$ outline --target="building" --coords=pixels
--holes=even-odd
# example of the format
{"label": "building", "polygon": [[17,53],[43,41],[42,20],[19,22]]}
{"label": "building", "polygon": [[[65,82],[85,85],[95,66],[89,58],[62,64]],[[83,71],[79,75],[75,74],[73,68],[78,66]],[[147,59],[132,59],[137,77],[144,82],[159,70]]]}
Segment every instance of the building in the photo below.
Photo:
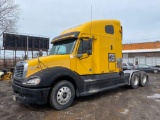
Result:
{"label": "building", "polygon": [[134,64],[135,65],[141,64],[145,64],[153,66],[156,65],[160,65],[160,41],[155,41],[157,42],[151,42],[137,43],[127,44],[123,44],[122,49],[123,49],[122,54],[123,52],[123,62],[130,62]]}

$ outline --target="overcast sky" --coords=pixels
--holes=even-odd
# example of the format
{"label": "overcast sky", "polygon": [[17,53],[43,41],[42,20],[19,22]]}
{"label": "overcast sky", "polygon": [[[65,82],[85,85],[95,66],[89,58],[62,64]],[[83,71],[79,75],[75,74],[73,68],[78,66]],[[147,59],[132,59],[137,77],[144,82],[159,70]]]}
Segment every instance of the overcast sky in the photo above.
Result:
{"label": "overcast sky", "polygon": [[155,41],[160,40],[160,0],[103,0],[14,0],[20,6],[21,12],[20,18],[18,26],[18,33],[23,34],[28,34],[38,36],[43,36],[48,37],[51,39],[58,35],[64,30],[78,25],[91,20],[91,4],[92,6],[92,20],[101,19],[115,19],[120,20],[123,27],[123,43],[143,42],[150,41]]}

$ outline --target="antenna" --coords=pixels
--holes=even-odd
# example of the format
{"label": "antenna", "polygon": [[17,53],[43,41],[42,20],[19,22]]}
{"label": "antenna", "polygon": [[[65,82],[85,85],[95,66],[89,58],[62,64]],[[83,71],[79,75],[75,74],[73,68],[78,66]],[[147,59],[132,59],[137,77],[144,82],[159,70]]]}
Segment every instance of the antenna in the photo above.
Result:
{"label": "antenna", "polygon": [[92,32],[92,4],[91,6],[91,19],[90,32],[90,36],[93,37],[91,36]]}

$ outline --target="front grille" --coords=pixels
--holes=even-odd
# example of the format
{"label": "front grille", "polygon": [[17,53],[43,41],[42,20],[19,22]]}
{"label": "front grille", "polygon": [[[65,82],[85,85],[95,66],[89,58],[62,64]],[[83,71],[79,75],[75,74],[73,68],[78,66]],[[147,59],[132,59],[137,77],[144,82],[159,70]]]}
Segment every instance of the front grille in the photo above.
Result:
{"label": "front grille", "polygon": [[20,66],[16,65],[15,70],[15,77],[20,78],[22,78],[24,73],[24,65],[18,65]]}
{"label": "front grille", "polygon": [[16,82],[17,81],[24,79],[26,76],[28,68],[28,63],[24,61],[21,61],[16,64],[13,78]]}

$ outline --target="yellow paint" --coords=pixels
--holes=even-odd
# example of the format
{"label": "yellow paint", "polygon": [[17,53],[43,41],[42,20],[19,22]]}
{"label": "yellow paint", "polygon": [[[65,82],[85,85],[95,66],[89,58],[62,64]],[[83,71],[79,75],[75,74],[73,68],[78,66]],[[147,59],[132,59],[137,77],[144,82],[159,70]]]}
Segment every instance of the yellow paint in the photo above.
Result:
{"label": "yellow paint", "polygon": [[12,72],[6,72],[8,73],[4,74],[2,78],[0,78],[0,80],[11,80],[12,76]]}
{"label": "yellow paint", "polygon": [[114,62],[110,62],[108,66],[109,66],[108,69],[109,67],[109,71],[115,71],[116,69],[116,63]]}
{"label": "yellow paint", "polygon": [[62,66],[70,69],[70,55],[49,55],[51,56],[40,57],[38,61],[38,58],[29,60],[25,62],[28,62],[28,68],[27,77],[41,70],[45,69],[52,67],[58,66]]}
{"label": "yellow paint", "polygon": [[[36,72],[40,71],[42,69],[46,69],[46,66],[49,67],[59,66],[68,68],[73,71],[74,71],[80,75],[93,74],[109,73],[114,72],[118,72],[122,69],[118,68],[117,67],[117,63],[116,59],[118,58],[122,58],[122,31],[120,23],[118,20],[94,20],[96,21],[89,22],[67,30],[66,30],[60,34],[62,35],[67,33],[76,32],[80,32],[80,33],[77,40],[72,54],[68,55],[52,55],[44,57],[40,57],[40,61],[44,64],[39,65],[38,59],[34,59],[30,60],[27,61],[29,65],[27,76],[29,76]],[[81,58],[76,57],[79,46],[80,40],[82,38],[88,38],[86,37],[91,38],[93,37],[94,39],[92,43],[92,55],[88,56],[85,52]],[[109,34],[105,32],[105,26],[108,25],[113,25],[114,27],[114,34]],[[111,62],[109,62],[108,54],[111,53],[115,54],[115,61]],[[54,42],[52,41],[53,44],[56,40]],[[112,45],[112,50],[111,48]]]}

